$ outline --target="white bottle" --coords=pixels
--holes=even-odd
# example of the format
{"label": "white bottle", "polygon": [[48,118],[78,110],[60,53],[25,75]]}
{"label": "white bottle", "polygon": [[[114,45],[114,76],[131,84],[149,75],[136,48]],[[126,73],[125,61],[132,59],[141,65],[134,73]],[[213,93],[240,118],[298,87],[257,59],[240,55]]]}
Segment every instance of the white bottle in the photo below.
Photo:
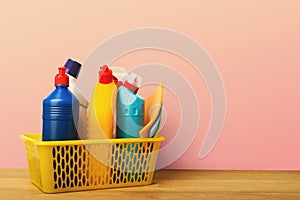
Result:
{"label": "white bottle", "polygon": [[86,98],[82,95],[76,83],[77,78],[79,74],[81,68],[81,64],[71,59],[68,59],[64,66],[69,77],[69,89],[76,97],[79,101],[80,104],[79,109],[79,117],[77,131],[78,129],[78,135],[80,139],[87,139],[87,125],[88,121],[87,116],[87,109],[89,105],[89,103]]}

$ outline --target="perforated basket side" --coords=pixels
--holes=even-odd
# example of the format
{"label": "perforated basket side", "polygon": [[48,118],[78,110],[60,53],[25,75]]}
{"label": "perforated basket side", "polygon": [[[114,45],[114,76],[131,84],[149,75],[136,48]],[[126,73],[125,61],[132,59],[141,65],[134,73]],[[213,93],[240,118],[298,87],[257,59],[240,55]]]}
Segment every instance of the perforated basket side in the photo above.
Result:
{"label": "perforated basket side", "polygon": [[152,152],[153,146],[153,142],[137,142],[135,143],[128,143],[114,144],[112,153],[113,179],[114,180],[113,184],[128,185],[133,185],[131,186],[139,185],[143,185],[147,184],[152,181],[151,175],[153,171],[153,166],[151,166]]}
{"label": "perforated basket side", "polygon": [[119,143],[117,142],[105,144],[96,144],[88,145],[87,149],[90,151],[88,174],[89,173],[90,186],[94,188],[106,188],[117,187],[134,186],[151,184],[155,168],[156,161],[160,144],[160,141],[152,142],[139,142],[135,141],[133,144],[133,142]]}
{"label": "perforated basket side", "polygon": [[164,138],[140,139],[118,139],[106,140],[68,141],[60,141],[42,142],[39,134],[28,134],[21,137],[25,142],[29,168],[32,182],[40,188],[44,192],[49,193],[53,193],[94,189],[145,185],[150,184],[152,181],[160,143]]}
{"label": "perforated basket side", "polygon": [[112,182],[112,170],[109,165],[110,165],[111,161],[111,144],[109,143],[97,143],[93,144],[85,145],[88,153],[88,166],[87,170],[88,176],[88,181],[89,189],[105,188],[109,188]]}
{"label": "perforated basket side", "polygon": [[84,145],[59,145],[54,146],[40,146],[40,159],[42,179],[42,191],[49,193],[54,193],[61,192],[82,190],[87,189],[88,185],[87,176],[88,156]]}

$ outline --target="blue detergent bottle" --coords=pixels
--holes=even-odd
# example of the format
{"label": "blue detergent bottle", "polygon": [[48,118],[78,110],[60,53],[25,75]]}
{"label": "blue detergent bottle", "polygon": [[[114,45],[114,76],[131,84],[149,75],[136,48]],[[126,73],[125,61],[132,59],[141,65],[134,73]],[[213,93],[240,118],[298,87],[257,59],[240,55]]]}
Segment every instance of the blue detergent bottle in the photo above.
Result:
{"label": "blue detergent bottle", "polygon": [[79,112],[79,102],[75,96],[68,90],[69,82],[69,77],[65,74],[66,68],[62,67],[58,68],[60,73],[55,76],[55,90],[47,97],[43,101],[43,123],[42,140],[45,141],[70,140],[74,140],[78,139],[78,133],[76,127],[77,127]]}
{"label": "blue detergent bottle", "polygon": [[144,124],[144,99],[136,94],[139,88],[141,81],[141,77],[133,73],[126,77],[127,80],[125,81],[124,85],[119,87],[117,95],[116,112],[116,126],[117,124],[116,133],[116,138],[140,138],[139,132],[143,128]]}

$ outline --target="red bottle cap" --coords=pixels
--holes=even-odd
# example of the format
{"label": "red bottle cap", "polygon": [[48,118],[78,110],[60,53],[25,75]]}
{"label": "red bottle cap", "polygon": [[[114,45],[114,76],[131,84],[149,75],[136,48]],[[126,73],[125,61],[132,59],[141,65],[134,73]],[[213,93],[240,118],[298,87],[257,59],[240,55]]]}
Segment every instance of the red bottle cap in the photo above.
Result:
{"label": "red bottle cap", "polygon": [[124,87],[125,87],[135,93],[137,93],[142,82],[142,77],[134,73],[130,73],[132,74],[128,74],[125,78],[126,81],[124,83]]}
{"label": "red bottle cap", "polygon": [[55,77],[55,85],[64,85],[68,86],[69,84],[69,77],[65,74],[66,68],[62,67],[58,68],[59,70],[59,75],[58,73]]}
{"label": "red bottle cap", "polygon": [[113,75],[113,80],[116,85],[118,81],[118,78],[117,77]]}
{"label": "red bottle cap", "polygon": [[99,76],[99,82],[103,84],[108,84],[112,82],[113,81],[112,70],[109,69],[107,65],[104,65],[100,67]]}
{"label": "red bottle cap", "polygon": [[135,93],[137,93],[137,92],[139,89],[140,88],[132,84],[127,81],[124,82],[124,87],[125,87],[131,91]]}

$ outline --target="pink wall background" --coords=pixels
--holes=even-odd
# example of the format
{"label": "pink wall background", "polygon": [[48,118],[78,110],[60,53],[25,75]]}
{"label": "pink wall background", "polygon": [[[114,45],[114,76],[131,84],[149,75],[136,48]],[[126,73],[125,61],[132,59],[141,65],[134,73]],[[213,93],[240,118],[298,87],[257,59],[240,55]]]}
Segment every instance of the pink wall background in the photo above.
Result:
{"label": "pink wall background", "polygon": [[[203,160],[198,160],[198,153],[209,124],[210,116],[210,101],[205,84],[191,71],[183,71],[189,64],[174,56],[163,52],[151,51],[135,52],[119,59],[114,64],[128,67],[149,62],[168,64],[190,77],[191,82],[198,91],[197,95],[201,112],[201,124],[195,141],[185,154],[169,167],[173,168],[218,169],[300,169],[300,102],[300,55],[300,1],[296,0],[282,1],[277,0],[251,1],[228,0],[202,1],[175,1],[171,3],[159,1],[151,1],[147,3],[136,1],[93,1],[86,2],[62,1],[8,1],[0,5],[0,19],[1,31],[0,36],[1,73],[0,84],[1,90],[0,107],[1,131],[0,150],[1,154],[0,167],[4,168],[9,167],[22,168],[27,166],[23,142],[17,137],[24,133],[37,133],[41,131],[41,101],[53,88],[53,77],[56,73],[57,67],[70,57],[83,62],[88,55],[100,42],[113,35],[134,28],[154,26],[176,30],[193,38],[205,48],[218,67],[225,85],[227,97],[227,115],[225,125],[220,139],[212,152]],[[168,121],[161,134],[169,139],[173,137],[177,127],[171,125]],[[166,91],[166,107],[168,115],[172,115],[172,96]]]}

